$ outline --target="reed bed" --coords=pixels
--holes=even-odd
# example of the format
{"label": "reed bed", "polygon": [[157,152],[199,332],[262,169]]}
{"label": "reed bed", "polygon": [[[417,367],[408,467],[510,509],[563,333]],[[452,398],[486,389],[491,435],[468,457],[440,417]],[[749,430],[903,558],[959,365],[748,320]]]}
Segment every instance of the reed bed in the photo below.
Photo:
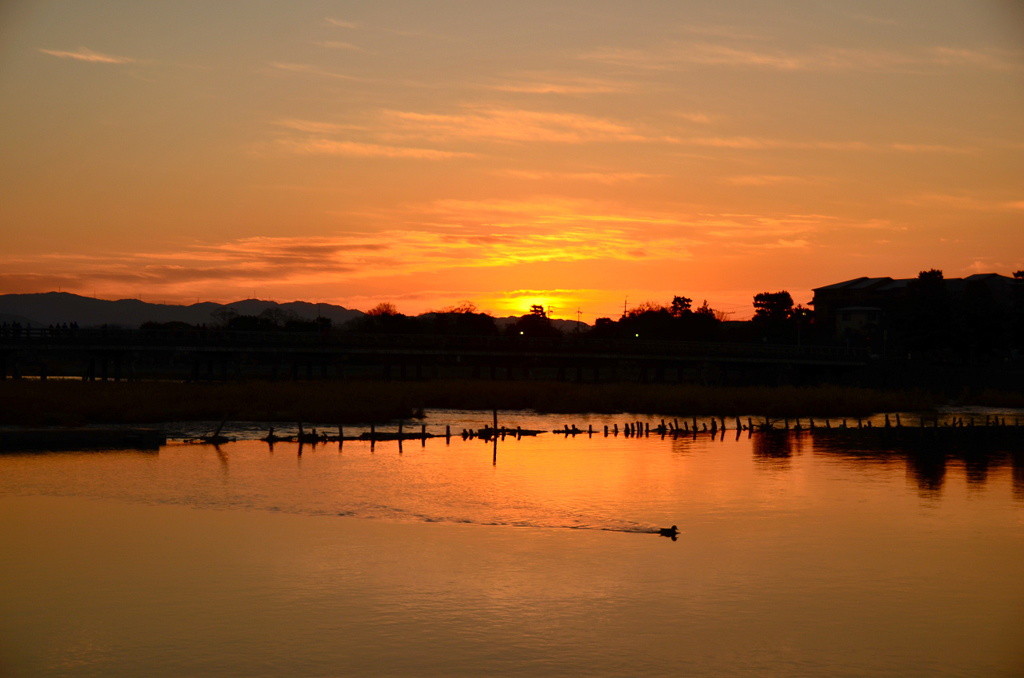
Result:
{"label": "reed bed", "polygon": [[[78,425],[96,423],[144,423],[225,419],[235,421],[299,421],[341,424],[376,422],[413,417],[423,409],[525,409],[553,413],[636,413],[674,416],[855,417],[884,412],[927,412],[950,402],[944,396],[920,390],[889,391],[839,386],[717,387],[683,384],[589,384],[554,382],[433,381],[429,382],[334,381],[146,382],[103,382],[8,380],[0,382],[0,425]],[[1019,394],[986,391],[966,395],[959,405],[1023,406],[1024,397]]]}

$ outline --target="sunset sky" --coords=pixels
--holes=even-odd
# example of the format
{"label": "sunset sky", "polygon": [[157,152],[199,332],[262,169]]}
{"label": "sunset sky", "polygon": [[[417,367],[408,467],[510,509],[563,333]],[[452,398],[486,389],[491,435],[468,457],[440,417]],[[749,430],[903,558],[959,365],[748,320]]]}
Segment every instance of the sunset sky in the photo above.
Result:
{"label": "sunset sky", "polygon": [[742,319],[750,316],[755,292],[784,290],[807,304],[812,288],[864,275],[906,277],[937,267],[949,277],[1024,269],[1024,4],[1015,0],[797,1],[305,1],[3,1],[0,11],[0,293],[62,290],[92,296],[174,303],[252,298],[329,302],[364,310],[384,300],[410,315],[468,300],[496,315],[519,314],[539,302],[563,318],[619,317],[623,307],[685,295]]}

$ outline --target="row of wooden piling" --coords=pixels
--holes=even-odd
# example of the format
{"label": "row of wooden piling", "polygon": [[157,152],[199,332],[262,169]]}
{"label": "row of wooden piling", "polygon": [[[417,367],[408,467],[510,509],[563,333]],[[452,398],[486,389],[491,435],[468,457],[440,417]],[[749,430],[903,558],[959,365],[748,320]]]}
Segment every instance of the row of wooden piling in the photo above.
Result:
{"label": "row of wooden piling", "polygon": [[[596,431],[591,423],[584,429],[566,423],[562,429],[552,429],[551,434],[570,436],[603,434],[603,436],[648,437],[652,434],[663,437],[709,433],[713,436],[730,429],[726,417],[715,417],[699,422],[696,416],[687,421],[674,418],[668,421],[664,419],[652,427],[650,422],[634,420],[624,422],[621,428],[618,423],[603,426],[603,431]],[[428,433],[424,423],[417,430],[406,431],[400,422],[396,432],[377,431],[375,425],[356,436],[346,436],[342,425],[338,425],[336,436],[314,429],[307,431],[299,422],[297,435],[279,436],[271,426],[268,434],[260,439],[271,444],[278,442],[296,442],[306,444],[353,441],[387,441],[420,440],[442,437],[449,443],[452,436],[450,425],[446,425],[444,435]],[[844,418],[836,427],[826,418],[823,425],[808,417],[805,426],[801,418],[794,419],[792,426],[788,417],[774,422],[768,418],[756,423],[748,416],[745,423],[737,416],[732,430],[737,432],[806,431],[861,429],[904,429],[900,414],[885,414],[883,426],[874,426],[871,420],[857,418],[855,426]],[[921,418],[918,428],[1020,427],[1019,418],[1015,418],[1010,426],[1006,418],[986,414],[984,420],[954,416],[945,421],[936,416],[929,420]],[[546,431],[535,429],[512,428],[498,425],[497,411],[494,411],[492,425],[477,429],[462,429],[461,436],[464,440],[477,439],[488,441],[510,437],[518,439],[528,436],[535,436]],[[220,444],[234,440],[220,434],[225,422],[221,422],[213,434],[186,441],[199,443]]]}

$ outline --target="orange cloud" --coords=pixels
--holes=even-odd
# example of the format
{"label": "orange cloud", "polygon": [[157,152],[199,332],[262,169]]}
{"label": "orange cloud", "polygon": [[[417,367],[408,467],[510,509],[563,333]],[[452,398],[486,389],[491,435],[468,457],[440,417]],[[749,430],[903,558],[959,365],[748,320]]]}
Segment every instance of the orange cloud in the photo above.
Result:
{"label": "orange cloud", "polygon": [[133,63],[135,59],[127,57],[103,54],[91,50],[83,47],[76,51],[67,51],[40,49],[40,52],[61,58],[68,58],[76,60],[97,63],[108,63],[112,64]]}
{"label": "orange cloud", "polygon": [[393,146],[350,141],[339,141],[321,138],[310,138],[306,139],[279,139],[276,146],[288,152],[305,155],[329,155],[359,157],[409,158],[435,160],[462,157],[473,157],[471,153],[447,151],[433,149]]}
{"label": "orange cloud", "polygon": [[321,41],[315,43],[316,45],[330,49],[350,51],[365,51],[360,47],[351,43],[336,41]]}
{"label": "orange cloud", "polygon": [[751,68],[784,71],[826,71],[911,72],[924,69],[954,65],[993,71],[1024,70],[1024,53],[1001,50],[984,50],[942,47],[921,48],[902,51],[866,48],[825,47],[799,52],[757,49],[705,42],[673,42],[651,49],[605,48],[582,54],[580,58],[621,67],[657,71],[700,66]]}
{"label": "orange cloud", "polygon": [[329,25],[336,27],[348,29],[357,29],[361,27],[360,24],[353,22],[339,20],[331,18],[325,18],[325,22]]}
{"label": "orange cloud", "polygon": [[603,184],[611,184],[640,181],[665,176],[663,175],[634,172],[562,172],[515,170],[496,170],[496,174],[524,180],[549,182],[556,181],[568,181],[591,182]]}
{"label": "orange cloud", "polygon": [[406,133],[433,139],[447,140],[462,139],[480,139],[508,142],[543,142],[577,144],[589,142],[626,141],[646,141],[644,137],[625,124],[584,114],[546,112],[514,109],[489,109],[455,115],[433,114],[391,110],[384,113],[390,122]]}
{"label": "orange cloud", "polygon": [[539,74],[525,74],[519,78],[492,85],[487,88],[499,91],[532,94],[565,94],[569,95],[584,94],[597,94],[620,93],[631,91],[636,88],[632,83],[594,78],[568,78],[555,75]]}
{"label": "orange cloud", "polygon": [[269,65],[275,69],[280,71],[326,77],[351,81],[358,81],[360,79],[350,75],[324,70],[309,64],[273,62]]}

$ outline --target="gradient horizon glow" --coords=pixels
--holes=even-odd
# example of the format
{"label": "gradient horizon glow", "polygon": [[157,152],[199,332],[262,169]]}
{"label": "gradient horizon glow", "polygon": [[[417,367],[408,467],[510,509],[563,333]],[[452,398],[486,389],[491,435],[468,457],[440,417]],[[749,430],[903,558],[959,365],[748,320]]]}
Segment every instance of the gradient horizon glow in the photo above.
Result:
{"label": "gradient horizon glow", "polygon": [[171,303],[254,298],[334,303],[364,310],[386,300],[408,315],[472,300],[480,310],[504,316],[542,303],[557,317],[591,322],[646,301],[667,303],[678,293],[744,320],[751,315],[753,294],[784,289],[806,305],[813,288],[864,275],[906,277],[936,267],[950,277],[1024,269],[1024,5],[1010,0],[639,2],[186,2],[97,0],[93,2],[14,1],[0,5],[0,294],[53,291]]}

